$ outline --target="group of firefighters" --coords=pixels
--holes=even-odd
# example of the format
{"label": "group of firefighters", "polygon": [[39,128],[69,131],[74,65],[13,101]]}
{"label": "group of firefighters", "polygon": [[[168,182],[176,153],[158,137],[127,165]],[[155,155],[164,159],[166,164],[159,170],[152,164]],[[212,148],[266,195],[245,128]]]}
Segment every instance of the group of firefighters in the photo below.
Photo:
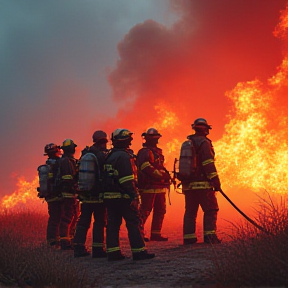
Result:
{"label": "group of firefighters", "polygon": [[[49,180],[52,187],[57,181],[57,189],[53,189],[45,198],[48,208],[47,242],[49,246],[74,251],[74,257],[82,257],[91,255],[91,251],[86,246],[87,233],[90,227],[93,215],[92,240],[92,258],[106,258],[110,261],[126,259],[121,251],[119,237],[120,227],[124,218],[126,224],[133,260],[142,260],[154,258],[156,254],[148,253],[144,242],[153,241],[168,241],[168,237],[162,235],[161,230],[166,210],[166,196],[173,180],[164,165],[164,157],[162,151],[158,146],[158,140],[162,135],[154,128],[149,128],[141,135],[144,140],[141,148],[136,156],[130,148],[133,133],[127,129],[115,129],[111,136],[112,148],[107,150],[107,134],[101,130],[95,131],[92,137],[93,145],[82,150],[80,160],[74,158],[76,143],[71,139],[64,140],[61,147],[51,142],[44,147],[45,153],[48,157],[46,164],[52,159],[54,164],[49,174]],[[196,171],[191,179],[181,179],[183,193],[185,197],[185,210],[183,228],[183,245],[190,245],[197,242],[196,233],[196,219],[199,205],[204,213],[204,243],[217,244],[221,242],[216,233],[217,214],[219,209],[215,193],[221,190],[220,182],[214,162],[214,152],[211,140],[207,136],[211,127],[204,118],[197,118],[191,126],[195,133],[186,137],[193,143],[196,153]],[[79,191],[79,164],[88,152],[95,155],[97,175],[92,191]],[[153,216],[151,226],[150,239],[144,232],[145,221],[153,210]]]}

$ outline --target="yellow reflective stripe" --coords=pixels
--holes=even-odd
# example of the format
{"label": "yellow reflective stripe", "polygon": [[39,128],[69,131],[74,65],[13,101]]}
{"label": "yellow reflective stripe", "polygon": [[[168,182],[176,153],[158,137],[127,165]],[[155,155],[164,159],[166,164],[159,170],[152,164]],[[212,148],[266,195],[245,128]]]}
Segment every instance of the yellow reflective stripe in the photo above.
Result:
{"label": "yellow reflective stripe", "polygon": [[73,176],[71,175],[63,175],[61,178],[64,180],[68,180],[73,179]]}
{"label": "yellow reflective stripe", "polygon": [[120,192],[112,193],[114,192],[105,192],[104,195],[104,199],[113,199],[122,198],[122,196]]}
{"label": "yellow reflective stripe", "polygon": [[70,237],[60,237],[60,240],[70,240]]}
{"label": "yellow reflective stripe", "polygon": [[203,167],[204,166],[211,163],[214,163],[214,159],[208,159],[202,162]]}
{"label": "yellow reflective stripe", "polygon": [[62,199],[61,197],[54,197],[52,198],[46,199],[46,202],[51,202],[58,201]]}
{"label": "yellow reflective stripe", "polygon": [[156,170],[158,169],[154,170],[153,175],[154,173],[157,177],[158,176],[162,177],[162,173],[158,170]]}
{"label": "yellow reflective stripe", "polygon": [[117,199],[121,198],[130,199],[130,196],[127,194],[123,194],[119,192],[105,192],[104,195],[104,199]]}
{"label": "yellow reflective stripe", "polygon": [[134,175],[128,175],[130,176],[126,176],[119,179],[119,183],[122,184],[125,182],[129,181],[134,180]]}
{"label": "yellow reflective stripe", "polygon": [[102,247],[100,248],[104,247],[103,243],[92,243],[92,247]]}
{"label": "yellow reflective stripe", "polygon": [[213,172],[208,175],[206,176],[210,179],[211,179],[217,176],[218,175],[217,172]]}
{"label": "yellow reflective stripe", "polygon": [[152,229],[151,234],[159,234],[160,236],[160,233],[161,235],[160,230],[153,230]]}
{"label": "yellow reflective stripe", "polygon": [[76,195],[74,194],[63,192],[60,194],[65,198],[76,198]]}
{"label": "yellow reflective stripe", "polygon": [[151,167],[150,163],[147,161],[148,162],[144,162],[140,167],[140,170],[143,170],[147,167]]}
{"label": "yellow reflective stripe", "polygon": [[193,239],[197,238],[196,234],[194,233],[190,234],[184,234],[183,238],[186,239]]}
{"label": "yellow reflective stripe", "polygon": [[119,247],[107,248],[106,251],[107,253],[116,252],[116,251],[120,251],[120,247],[118,246]]}
{"label": "yellow reflective stripe", "polygon": [[131,248],[132,253],[138,253],[144,251],[145,251],[145,247],[140,247],[142,248]]}
{"label": "yellow reflective stripe", "polygon": [[204,235],[211,235],[216,234],[216,231],[214,230],[207,230],[209,231],[204,231]]}
{"label": "yellow reflective stripe", "polygon": [[80,202],[83,203],[103,203],[103,200],[93,200],[81,199]]}
{"label": "yellow reflective stripe", "polygon": [[48,177],[49,179],[53,178],[53,173],[48,173]]}
{"label": "yellow reflective stripe", "polygon": [[168,193],[169,189],[167,188],[158,188],[156,189],[141,189],[140,188],[139,193]]}
{"label": "yellow reflective stripe", "polygon": [[200,182],[193,182],[189,183],[189,188],[187,189],[207,189],[211,188],[211,185],[208,183],[210,182],[204,181]]}

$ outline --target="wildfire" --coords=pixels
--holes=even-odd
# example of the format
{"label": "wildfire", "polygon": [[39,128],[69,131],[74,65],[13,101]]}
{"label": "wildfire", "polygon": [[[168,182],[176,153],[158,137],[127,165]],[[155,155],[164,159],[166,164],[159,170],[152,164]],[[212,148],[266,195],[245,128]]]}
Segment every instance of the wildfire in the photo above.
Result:
{"label": "wildfire", "polygon": [[152,127],[156,127],[160,130],[167,128],[172,129],[180,125],[179,119],[174,111],[168,111],[170,110],[168,106],[164,103],[159,103],[159,104],[154,107],[154,108],[159,116],[159,117],[158,121],[153,124]]}
{"label": "wildfire", "polygon": [[[288,56],[286,55],[276,75],[267,80],[267,84],[264,84],[257,80],[245,83],[239,83],[232,91],[227,93],[227,97],[233,101],[235,106],[234,115],[230,115],[231,120],[225,127],[225,133],[221,139],[215,143],[215,148],[217,155],[217,166],[222,180],[227,186],[234,187],[236,186],[249,188],[254,190],[265,189],[272,192],[283,193],[287,193],[288,181],[287,169],[288,161],[288,145],[287,141],[288,137],[287,127],[288,119],[286,106],[287,100],[288,76]],[[288,14],[287,9],[282,12],[281,21],[274,31],[274,35],[287,40]],[[280,104],[276,102],[281,99]]]}
{"label": "wildfire", "polygon": [[227,185],[231,187],[240,187],[251,188],[254,190],[265,189],[272,192],[284,193],[287,192],[288,176],[286,172],[288,160],[287,141],[287,134],[276,116],[277,112],[273,106],[273,96],[280,87],[268,85],[268,89],[260,81],[256,80],[252,82],[238,84],[234,90],[226,95],[235,102],[235,115],[225,127],[225,133],[221,139],[215,143],[215,148],[217,155],[217,165],[222,181]]}
{"label": "wildfire", "polygon": [[[214,143],[217,160],[216,164],[223,186],[230,187],[247,188],[256,191],[263,189],[279,193],[287,193],[288,181],[287,169],[288,165],[288,131],[287,127],[288,121],[287,110],[283,110],[283,103],[287,106],[288,76],[288,55],[285,55],[278,72],[264,83],[258,80],[237,84],[233,90],[225,94],[233,103],[228,122],[225,127],[225,132],[221,139]],[[7,195],[2,199],[0,207],[9,208],[13,207],[20,203],[29,203],[34,200],[38,201],[36,189],[38,185],[38,176],[30,183],[23,178],[17,182],[18,189],[11,195]],[[181,124],[177,114],[173,109],[163,102],[154,107],[159,119],[150,125],[156,127],[161,131],[176,128]],[[179,157],[179,152],[183,139],[171,138],[166,143],[165,158],[173,161],[175,157]],[[288,14],[288,8],[281,15],[280,21],[273,34],[287,42]],[[282,99],[282,104],[277,103],[277,99]],[[283,96],[286,102],[283,101]]]}
{"label": "wildfire", "polygon": [[39,204],[39,198],[37,198],[37,193],[36,189],[38,186],[38,177],[35,177],[34,181],[28,182],[24,177],[20,177],[22,178],[19,178],[17,184],[16,184],[18,188],[12,195],[5,195],[1,202],[0,208],[3,209],[10,209],[17,206],[25,205],[29,205],[29,207],[33,206],[34,202]]}

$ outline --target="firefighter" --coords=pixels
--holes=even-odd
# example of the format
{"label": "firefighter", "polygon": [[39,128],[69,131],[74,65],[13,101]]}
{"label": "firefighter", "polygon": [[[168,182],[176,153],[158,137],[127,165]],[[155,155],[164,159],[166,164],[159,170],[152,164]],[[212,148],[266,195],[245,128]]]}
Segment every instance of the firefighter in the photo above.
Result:
{"label": "firefighter", "polygon": [[[162,224],[166,213],[166,194],[168,193],[170,186],[170,177],[169,173],[164,166],[164,157],[161,149],[157,147],[158,141],[162,135],[154,128],[150,128],[141,135],[145,141],[142,148],[138,151],[136,163],[138,170],[138,185],[141,198],[140,214],[142,222],[143,236],[144,234],[144,225],[153,208],[153,215],[151,227],[151,232],[150,241],[168,241],[168,238],[161,235]],[[149,240],[148,238],[144,237],[145,242]]]}
{"label": "firefighter", "polygon": [[197,118],[192,125],[192,129],[195,129],[195,134],[189,135],[187,138],[192,141],[196,152],[196,171],[189,181],[182,181],[182,189],[185,196],[185,209],[183,231],[184,245],[196,243],[197,239],[195,232],[196,228],[196,222],[197,212],[200,205],[204,213],[203,229],[204,231],[204,243],[220,244],[221,240],[216,236],[216,230],[217,214],[219,209],[216,196],[216,191],[221,191],[221,186],[214,161],[214,155],[215,155],[212,142],[207,136],[211,127],[204,118]]}
{"label": "firefighter", "polygon": [[76,145],[72,139],[65,139],[62,144],[61,148],[64,152],[62,157],[59,162],[59,180],[60,182],[59,187],[61,194],[62,198],[62,216],[59,228],[60,242],[61,250],[73,250],[73,239],[71,239],[70,229],[72,224],[73,218],[79,216],[74,213],[80,210],[76,207],[79,206],[79,202],[77,198],[77,193],[78,161],[74,158],[75,150]]}
{"label": "firefighter", "polygon": [[119,128],[114,131],[111,138],[113,147],[109,152],[106,158],[104,166],[103,182],[104,188],[104,200],[106,205],[108,217],[106,236],[107,257],[109,261],[123,260],[125,257],[121,252],[119,240],[119,232],[122,222],[122,218],[124,218],[128,232],[128,236],[133,256],[133,260],[141,260],[154,258],[155,254],[147,253],[140,229],[139,202],[139,194],[136,187],[137,183],[137,168],[135,162],[135,156],[130,148],[133,133],[126,129]]}
{"label": "firefighter", "polygon": [[[90,254],[85,245],[88,230],[90,227],[92,214],[94,220],[92,234],[92,258],[102,258],[106,257],[106,253],[104,249],[104,229],[106,225],[106,209],[103,202],[103,193],[101,181],[103,172],[103,167],[107,150],[107,134],[101,130],[96,130],[92,137],[93,145],[89,147],[87,146],[82,152],[82,156],[88,153],[92,153],[97,157],[97,161],[95,161],[94,174],[98,176],[95,178],[93,188],[91,191],[83,191],[83,193],[79,192],[79,198],[81,202],[81,213],[76,227],[76,231],[74,239],[74,257],[84,257],[90,255]],[[86,183],[81,184],[79,178],[79,188]],[[80,169],[79,173],[82,173]]]}
{"label": "firefighter", "polygon": [[59,159],[61,158],[61,151],[59,146],[53,143],[50,143],[44,146],[44,156],[49,156],[45,164],[52,165],[52,170],[51,168],[52,173],[49,173],[48,178],[48,184],[49,190],[46,196],[45,195],[45,200],[48,206],[48,220],[46,237],[48,245],[55,248],[58,248],[60,244],[59,231],[59,227],[61,219],[61,211],[62,199],[59,194],[56,188],[56,180],[58,168]]}

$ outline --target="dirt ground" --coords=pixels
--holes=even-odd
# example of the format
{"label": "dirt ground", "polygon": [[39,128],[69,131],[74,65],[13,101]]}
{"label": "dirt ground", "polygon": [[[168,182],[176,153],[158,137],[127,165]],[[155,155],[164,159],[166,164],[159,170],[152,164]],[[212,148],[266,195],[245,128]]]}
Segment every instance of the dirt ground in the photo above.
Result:
{"label": "dirt ground", "polygon": [[[150,287],[160,288],[169,287],[190,287],[197,288],[201,287],[212,288],[216,287],[215,270],[213,259],[219,254],[225,245],[225,231],[226,222],[219,219],[218,223],[219,231],[218,235],[223,239],[223,243],[216,245],[203,244],[203,230],[202,226],[203,212],[199,210],[197,220],[197,231],[198,243],[188,246],[183,246],[182,241],[183,233],[182,226],[184,211],[184,198],[181,195],[179,200],[172,198],[173,206],[167,205],[167,213],[164,220],[163,235],[169,237],[169,241],[165,242],[158,242],[152,241],[145,243],[149,253],[155,253],[156,257],[150,260],[137,261],[133,261],[128,239],[125,223],[122,224],[120,234],[121,251],[127,258],[121,261],[109,262],[105,259],[93,259],[89,257],[73,259],[75,263],[79,262],[87,268],[87,275],[90,283],[95,283],[95,287],[112,288],[116,287],[122,288],[139,287],[143,288]],[[147,232],[151,226],[151,215],[145,225]],[[88,244],[92,242],[91,239],[86,239]]]}
{"label": "dirt ground", "polygon": [[159,242],[151,241],[146,243],[148,251],[157,254],[155,258],[150,260],[134,261],[133,260],[126,234],[123,230],[121,233],[121,248],[122,252],[127,258],[121,261],[109,262],[105,259],[93,259],[90,257],[72,259],[72,261],[81,263],[86,269],[87,276],[90,283],[96,287],[114,288],[115,287],[153,287],[157,288],[168,287],[191,287],[195,288],[200,287],[216,287],[216,281],[214,273],[213,259],[218,252],[222,249],[225,244],[215,245],[214,246],[202,243],[186,246],[182,246],[182,239],[176,231],[169,236],[169,242]]}

